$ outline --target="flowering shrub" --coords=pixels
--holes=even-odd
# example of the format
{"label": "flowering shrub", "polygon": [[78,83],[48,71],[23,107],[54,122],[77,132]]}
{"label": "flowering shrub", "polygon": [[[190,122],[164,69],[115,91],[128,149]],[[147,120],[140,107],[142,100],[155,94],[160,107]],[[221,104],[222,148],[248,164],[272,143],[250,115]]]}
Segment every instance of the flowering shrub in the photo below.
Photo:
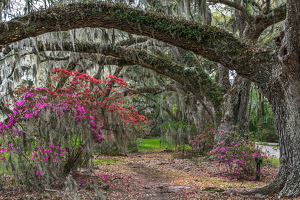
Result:
{"label": "flowering shrub", "polygon": [[[247,177],[249,179],[254,179],[255,172],[256,166],[255,158],[262,158],[264,162],[267,160],[267,156],[263,154],[263,152],[255,146],[254,142],[242,140],[243,141],[233,142],[228,146],[224,146],[224,141],[220,142],[215,149],[211,150],[210,153],[215,157],[214,161],[218,162],[219,164],[228,166],[230,171],[239,178],[243,178]],[[223,134],[227,134],[228,136],[234,134],[234,132],[229,133],[226,131],[222,131]]]}
{"label": "flowering shrub", "polygon": [[212,148],[213,148],[214,140],[214,136],[215,132],[214,128],[212,124],[210,124],[201,132],[203,133],[198,134],[194,139],[189,141],[189,147],[188,147],[185,145],[180,148],[176,151],[174,151],[174,156],[177,157],[182,158],[186,158],[193,159],[200,156],[207,155]]}
{"label": "flowering shrub", "polygon": [[[42,189],[40,183],[48,184],[63,173],[66,174],[81,161],[87,162],[93,152],[95,142],[100,144],[103,139],[103,132],[107,131],[114,131],[113,124],[131,126],[138,126],[144,123],[145,117],[138,114],[136,110],[129,106],[124,106],[124,100],[123,96],[120,92],[113,89],[113,85],[117,83],[120,88],[128,87],[123,79],[110,75],[104,80],[97,80],[88,75],[77,72],[68,71],[65,69],[56,68],[49,77],[55,82],[60,81],[65,81],[65,88],[59,88],[55,85],[50,84],[46,87],[29,88],[25,86],[20,86],[13,91],[16,97],[13,101],[14,106],[7,122],[0,122],[0,133],[4,135],[12,141],[9,145],[8,149],[1,149],[2,154],[14,147],[17,163],[10,162],[11,170],[15,169],[14,164],[20,168],[13,173],[19,181],[19,171],[21,171],[23,181]],[[5,157],[2,157],[0,162],[6,162]],[[10,151],[8,156],[12,156],[12,151]]]}

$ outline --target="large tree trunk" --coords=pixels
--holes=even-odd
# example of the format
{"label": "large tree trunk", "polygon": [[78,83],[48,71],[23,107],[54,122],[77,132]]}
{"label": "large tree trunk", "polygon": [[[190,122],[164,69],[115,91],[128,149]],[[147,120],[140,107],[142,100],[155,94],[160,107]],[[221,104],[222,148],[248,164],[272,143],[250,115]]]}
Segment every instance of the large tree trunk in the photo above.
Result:
{"label": "large tree trunk", "polygon": [[300,44],[299,40],[300,32],[300,14],[298,10],[300,7],[300,1],[296,0],[287,0],[287,14],[285,36],[282,42],[281,46],[278,50],[279,58],[278,65],[274,66],[272,79],[268,86],[262,84],[261,86],[272,107],[275,117],[275,126],[277,135],[279,139],[280,155],[280,166],[279,171],[274,181],[269,185],[254,191],[264,193],[266,194],[280,192],[278,197],[295,197],[300,195],[300,136],[299,132],[300,128]]}
{"label": "large tree trunk", "polygon": [[[248,124],[247,109],[249,98],[249,94],[251,83],[250,81],[244,78],[237,76],[234,83],[232,87],[224,96],[221,103],[221,114],[220,119],[217,123],[217,132],[215,136],[215,142],[219,143],[223,140],[224,142],[226,138],[226,134],[221,134],[223,130],[228,131],[235,129],[242,137],[246,137],[245,133],[248,132]],[[237,128],[233,128],[233,126],[238,126]],[[228,144],[232,141],[227,141]]]}
{"label": "large tree trunk", "polygon": [[[273,91],[265,90],[265,93],[270,101],[275,117],[275,127],[277,135],[279,139],[280,157],[280,166],[279,171],[275,179],[271,184],[263,188],[254,191],[255,193],[257,192],[265,194],[274,193],[280,192],[279,197],[294,197],[300,195],[300,189],[299,185],[300,181],[300,136],[299,132],[300,128],[300,81],[294,81],[289,84],[284,84],[283,80],[278,80],[274,82],[274,89],[278,89],[278,91],[272,90]],[[290,77],[286,77],[287,81]]]}

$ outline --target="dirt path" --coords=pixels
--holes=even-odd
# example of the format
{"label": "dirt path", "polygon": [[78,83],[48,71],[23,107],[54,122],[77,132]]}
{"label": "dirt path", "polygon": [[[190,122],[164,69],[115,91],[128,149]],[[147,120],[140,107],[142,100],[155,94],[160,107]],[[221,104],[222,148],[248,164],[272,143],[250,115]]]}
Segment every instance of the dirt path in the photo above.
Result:
{"label": "dirt path", "polygon": [[10,187],[2,188],[0,192],[0,199],[79,199],[98,200],[99,191],[104,191],[106,197],[110,200],[170,200],[175,199],[177,200],[186,199],[192,200],[205,199],[275,199],[275,195],[265,196],[260,195],[254,196],[242,196],[235,191],[248,190],[254,187],[260,187],[269,183],[275,176],[278,168],[270,166],[266,166],[262,168],[262,181],[258,182],[252,181],[244,181],[233,179],[229,173],[226,173],[226,168],[211,161],[201,161],[197,163],[189,160],[172,159],[172,153],[162,152],[143,152],[135,154],[131,154],[127,156],[99,156],[95,162],[96,166],[93,172],[84,170],[73,172],[72,176],[75,181],[72,187],[66,185],[66,178],[62,179],[51,185],[51,187],[43,194],[16,187]]}
{"label": "dirt path", "polygon": [[[106,171],[107,183],[111,186],[107,192],[108,199],[149,199],[157,200],[180,199],[251,199],[256,198],[253,196],[242,196],[233,191],[235,189],[259,187],[268,184],[276,173],[277,168],[268,167],[264,172],[264,178],[262,182],[229,180],[221,177],[225,176],[224,171],[226,171],[224,166],[219,166],[210,161],[195,163],[188,160],[180,160],[172,158],[172,153],[160,152],[142,152],[137,154],[133,154],[126,157],[115,157],[103,156],[98,159],[108,160],[117,159],[120,161],[101,164],[99,170],[99,176],[104,176],[100,172]],[[266,199],[273,199],[275,196],[257,196]],[[122,175],[122,179],[116,176]]]}

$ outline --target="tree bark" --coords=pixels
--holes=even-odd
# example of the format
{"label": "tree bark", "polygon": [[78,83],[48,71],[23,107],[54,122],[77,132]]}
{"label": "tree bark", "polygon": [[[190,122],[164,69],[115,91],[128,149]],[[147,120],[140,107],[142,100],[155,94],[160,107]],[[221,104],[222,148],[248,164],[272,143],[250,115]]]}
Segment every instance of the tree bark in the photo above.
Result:
{"label": "tree bark", "polygon": [[[221,114],[219,123],[217,127],[217,132],[215,136],[215,142],[218,143],[226,140],[226,135],[221,133],[223,130],[228,131],[234,130],[238,132],[242,136],[240,137],[245,137],[245,133],[248,132],[248,126],[247,107],[249,100],[249,93],[251,82],[248,80],[239,76],[237,76],[234,83],[232,87],[224,96],[221,103]],[[237,128],[233,128],[233,126],[238,126]],[[228,144],[232,141],[227,141]]]}
{"label": "tree bark", "polygon": [[300,48],[299,36],[300,34],[300,15],[299,11],[300,5],[300,1],[296,0],[287,0],[287,18],[285,23],[286,27],[285,34],[281,47],[278,53],[278,64],[274,66],[272,77],[272,81],[269,82],[269,85],[260,85],[264,93],[272,106],[272,108],[275,118],[275,129],[279,139],[280,157],[280,166],[279,171],[274,181],[269,185],[263,188],[258,189],[253,191],[267,194],[279,192],[279,197],[295,197],[300,195],[300,135],[299,133],[300,125]]}

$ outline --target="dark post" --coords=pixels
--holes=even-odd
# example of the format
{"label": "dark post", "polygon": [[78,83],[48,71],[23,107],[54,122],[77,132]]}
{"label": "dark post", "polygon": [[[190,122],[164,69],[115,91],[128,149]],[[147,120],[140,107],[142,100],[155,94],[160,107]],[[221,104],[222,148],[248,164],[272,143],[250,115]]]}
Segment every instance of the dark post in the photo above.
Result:
{"label": "dark post", "polygon": [[262,163],[262,159],[260,158],[255,158],[255,162],[257,163],[256,176],[256,181],[259,181],[260,177],[260,163]]}

